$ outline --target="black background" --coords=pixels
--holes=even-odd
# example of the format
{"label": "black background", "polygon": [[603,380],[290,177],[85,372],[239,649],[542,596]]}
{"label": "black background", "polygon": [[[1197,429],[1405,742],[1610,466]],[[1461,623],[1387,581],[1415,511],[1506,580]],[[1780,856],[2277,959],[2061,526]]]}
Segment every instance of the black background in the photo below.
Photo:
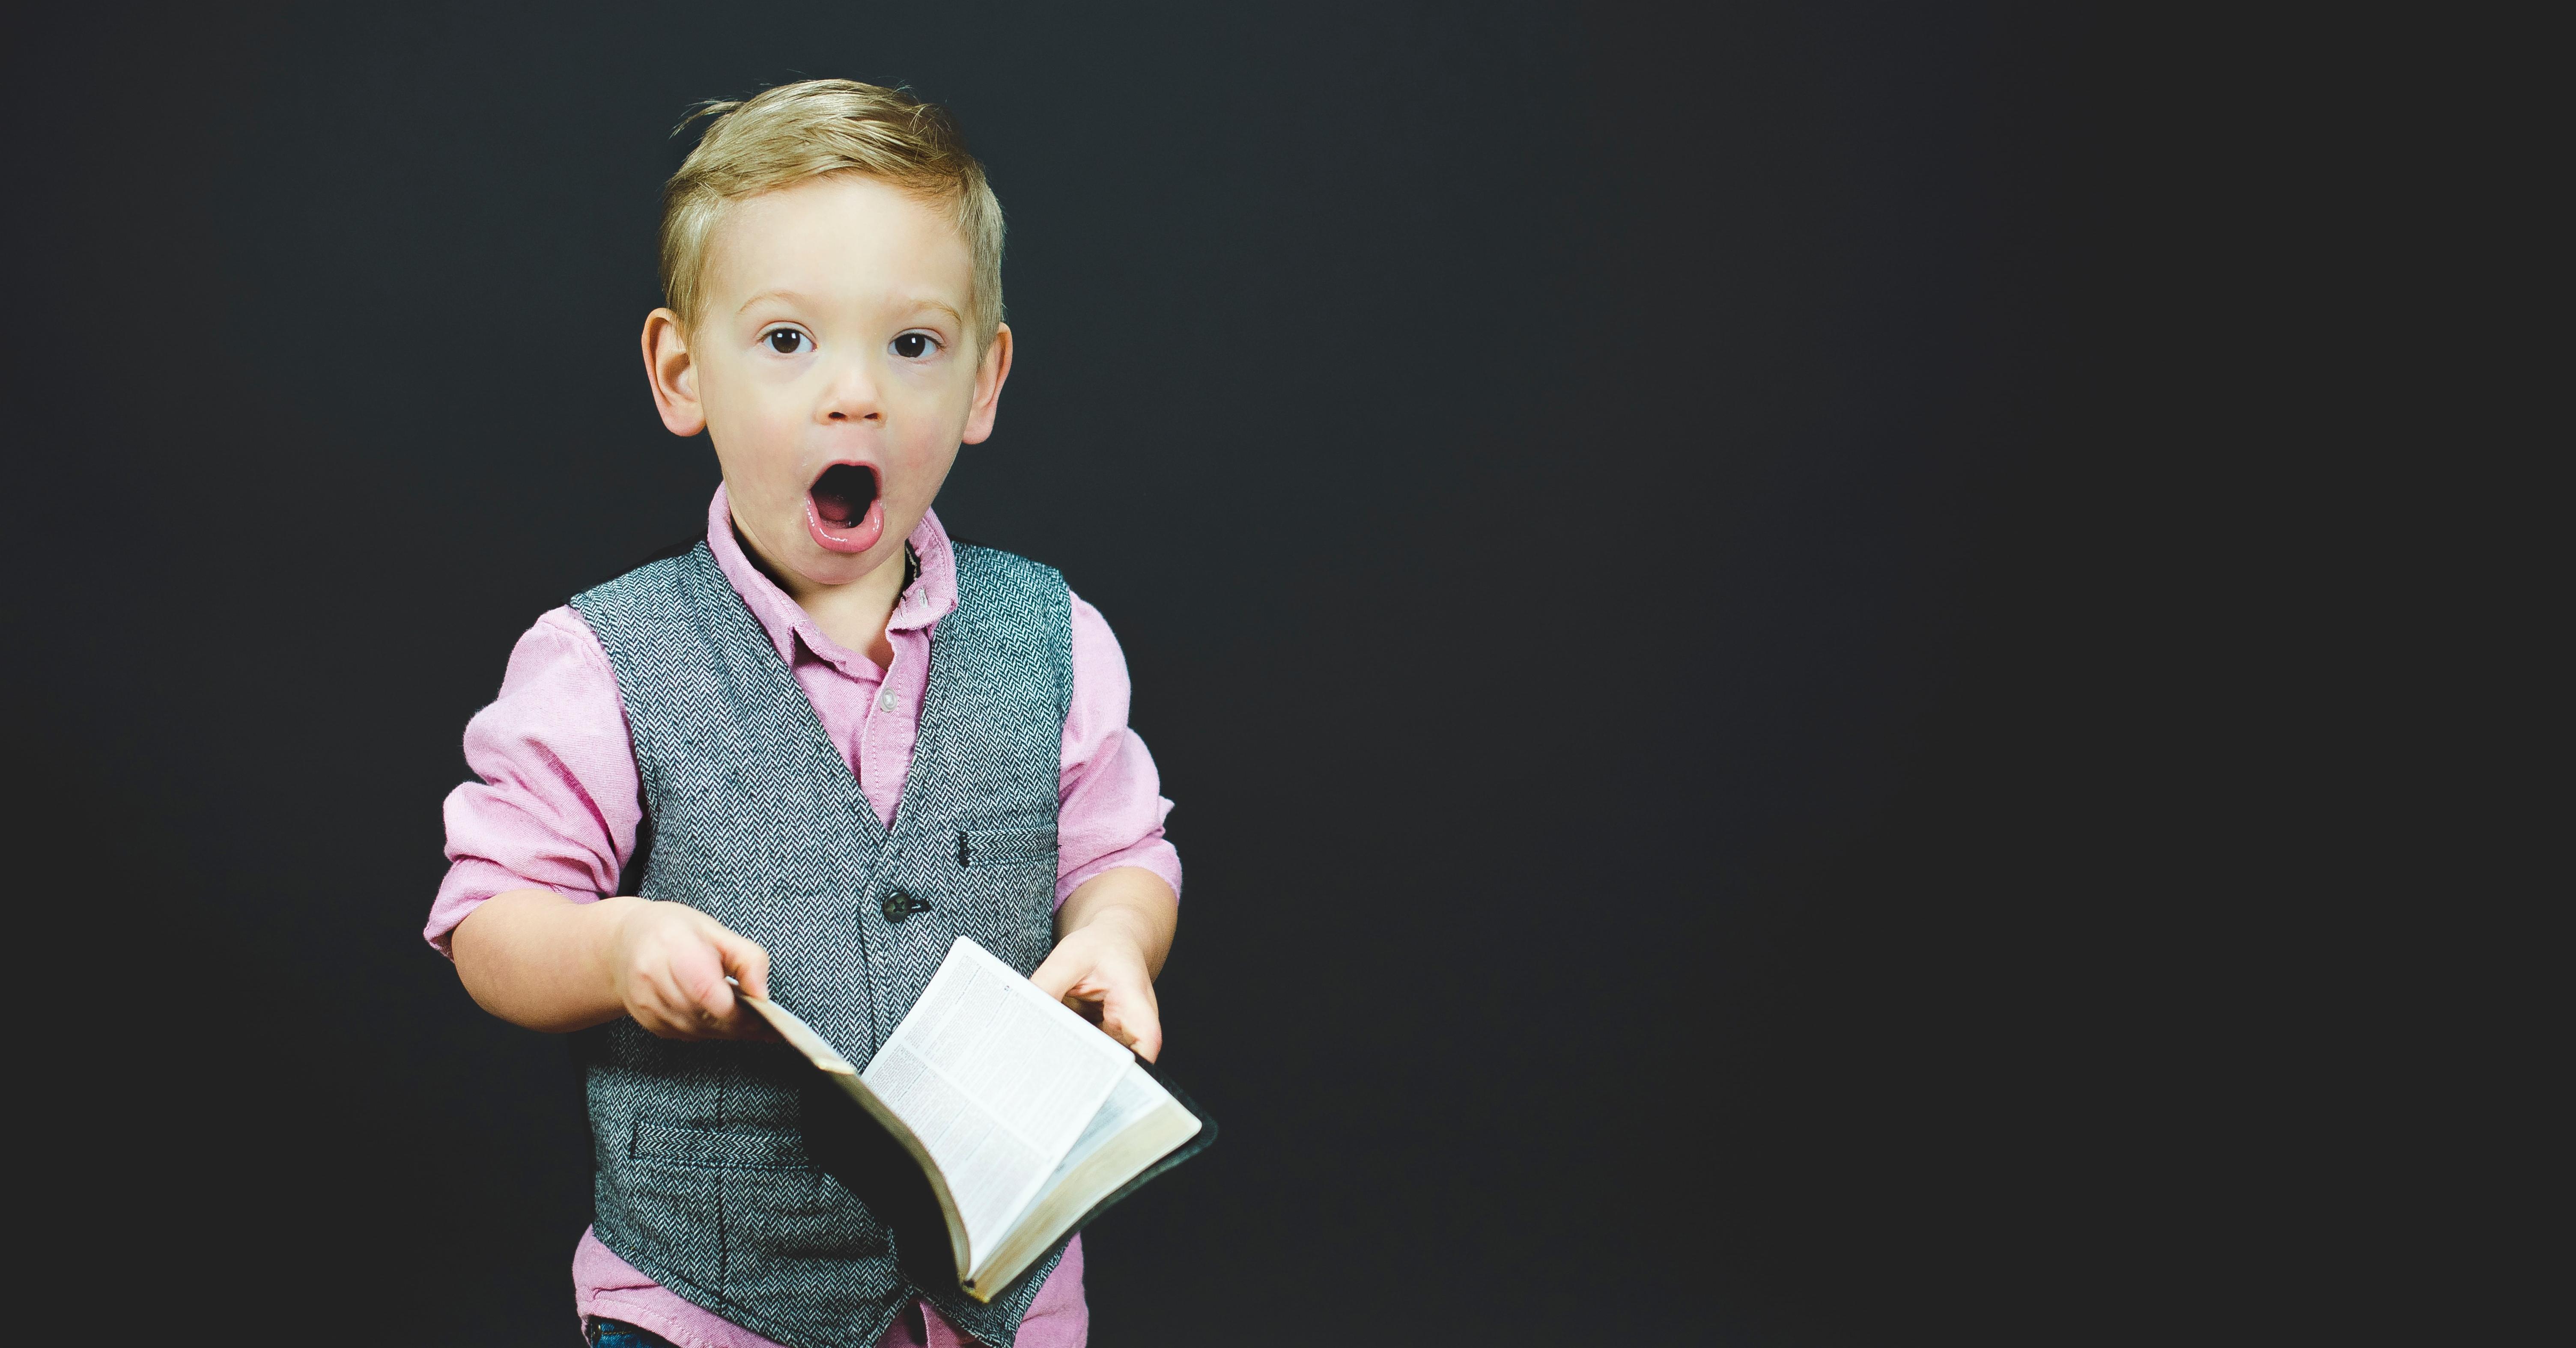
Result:
{"label": "black background", "polygon": [[31,1165],[84,1196],[51,1208],[74,1314],[285,1342],[572,1343],[565,1263],[588,1213],[580,1110],[563,1045],[481,1015],[417,933],[441,873],[439,799],[463,774],[457,737],[535,614],[698,526],[715,464],[658,427],[638,368],[659,185],[687,148],[666,133],[691,102],[818,74],[904,84],[955,109],[1009,212],[1008,300],[1020,352],[995,440],[965,453],[939,508],[955,530],[1058,564],[1119,631],[1189,877],[1180,939],[1163,982],[1171,1067],[1226,1125],[1224,1144],[1115,1212],[1088,1239],[1101,1344],[2107,1342],[2310,1337],[2409,1324],[2345,1257],[2389,1197],[2309,1110],[2340,1062],[2258,905],[2320,707],[2264,713],[2297,573],[2241,570],[2243,529],[2281,499],[2240,422],[2197,424],[2181,391],[2244,383],[2243,339],[2286,305],[2191,313],[2207,245],[2276,180],[2168,192],[2248,131],[2211,120],[2212,80],[2156,28],[1999,7],[1725,5],[1684,23],[1568,6],[1280,6],[244,7],[218,14],[96,10],[23,28],[13,45],[9,728],[38,1001],[76,998],[81,1032],[43,1034],[30,1071],[77,1061],[69,1142]]}

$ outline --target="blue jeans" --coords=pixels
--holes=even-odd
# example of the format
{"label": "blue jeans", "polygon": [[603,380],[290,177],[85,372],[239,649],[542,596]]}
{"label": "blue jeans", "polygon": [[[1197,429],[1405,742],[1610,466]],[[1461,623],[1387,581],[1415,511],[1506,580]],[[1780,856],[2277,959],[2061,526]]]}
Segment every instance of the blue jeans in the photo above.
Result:
{"label": "blue jeans", "polygon": [[594,1348],[677,1348],[666,1339],[639,1327],[619,1321],[594,1316],[585,1318],[584,1330],[587,1341]]}

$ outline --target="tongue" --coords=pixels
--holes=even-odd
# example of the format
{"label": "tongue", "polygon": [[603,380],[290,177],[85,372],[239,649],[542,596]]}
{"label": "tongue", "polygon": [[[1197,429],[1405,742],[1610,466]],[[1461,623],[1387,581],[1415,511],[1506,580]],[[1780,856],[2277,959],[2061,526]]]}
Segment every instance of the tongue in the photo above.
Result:
{"label": "tongue", "polygon": [[818,488],[812,493],[818,514],[824,521],[833,525],[845,527],[852,523],[855,513],[854,504],[848,496],[837,492],[826,491]]}

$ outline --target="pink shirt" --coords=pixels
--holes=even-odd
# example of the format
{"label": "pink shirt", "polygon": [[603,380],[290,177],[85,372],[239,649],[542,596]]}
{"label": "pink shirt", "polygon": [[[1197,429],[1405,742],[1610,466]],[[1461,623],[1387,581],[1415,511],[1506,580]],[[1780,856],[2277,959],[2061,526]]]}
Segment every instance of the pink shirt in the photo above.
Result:
{"label": "pink shirt", "polygon": [[[567,606],[542,615],[512,652],[499,697],[469,722],[463,746],[477,777],[451,791],[445,807],[449,867],[423,935],[443,953],[466,914],[496,893],[535,886],[587,902],[615,892],[641,821],[639,779],[613,669],[588,624]],[[921,572],[895,604],[885,632],[894,658],[886,669],[828,639],[804,611],[751,563],[732,531],[726,493],[720,486],[709,505],[707,540],[716,560],[812,702],[824,731],[841,750],[882,821],[891,824],[914,750],[934,628],[957,603],[954,553],[934,512],[909,535]],[[1127,726],[1130,685],[1119,644],[1098,612],[1076,596],[1071,603],[1073,691],[1063,735],[1059,788],[1057,903],[1094,876],[1119,866],[1141,867],[1181,891],[1178,855],[1162,834],[1171,802],[1159,796],[1159,776],[1144,744]],[[578,1313],[634,1322],[686,1348],[779,1348],[656,1285],[586,1232],[573,1260]],[[1017,1341],[1028,1348],[1076,1348],[1088,1335],[1079,1238],[1033,1305]],[[925,1302],[897,1321],[881,1348],[957,1344],[962,1335]]]}

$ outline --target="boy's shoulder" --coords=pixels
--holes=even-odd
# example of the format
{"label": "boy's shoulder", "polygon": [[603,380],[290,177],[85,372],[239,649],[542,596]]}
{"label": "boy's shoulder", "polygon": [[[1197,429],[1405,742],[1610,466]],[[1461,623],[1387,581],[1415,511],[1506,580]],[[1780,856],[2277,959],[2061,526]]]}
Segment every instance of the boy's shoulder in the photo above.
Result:
{"label": "boy's shoulder", "polygon": [[951,534],[948,543],[960,574],[961,584],[966,584],[969,568],[974,568],[976,580],[1003,579],[1025,583],[1034,582],[1048,589],[1062,589],[1065,584],[1062,573],[1054,567],[1000,547]]}
{"label": "boy's shoulder", "polygon": [[710,577],[729,588],[701,536],[662,548],[613,576],[575,592],[566,604],[606,640],[604,625],[619,627],[652,627],[703,606],[692,596],[704,588]]}

